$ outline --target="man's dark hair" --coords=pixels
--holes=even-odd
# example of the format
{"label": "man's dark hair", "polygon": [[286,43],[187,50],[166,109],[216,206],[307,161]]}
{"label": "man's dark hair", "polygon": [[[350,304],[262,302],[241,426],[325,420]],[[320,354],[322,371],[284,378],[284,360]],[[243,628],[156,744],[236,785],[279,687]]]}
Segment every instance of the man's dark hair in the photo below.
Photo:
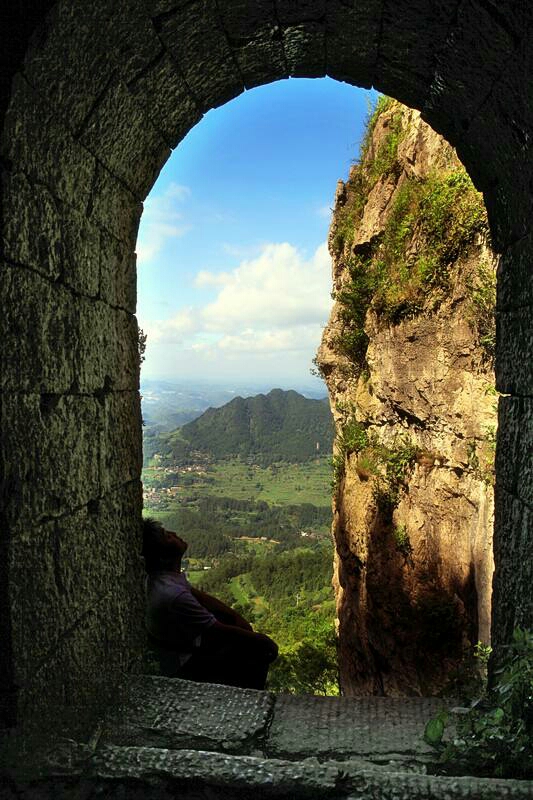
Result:
{"label": "man's dark hair", "polygon": [[143,540],[142,555],[145,560],[145,566],[148,573],[162,569],[171,569],[175,566],[177,561],[181,560],[182,553],[174,537],[168,534],[162,524],[158,521],[151,518],[145,518],[143,521]]}

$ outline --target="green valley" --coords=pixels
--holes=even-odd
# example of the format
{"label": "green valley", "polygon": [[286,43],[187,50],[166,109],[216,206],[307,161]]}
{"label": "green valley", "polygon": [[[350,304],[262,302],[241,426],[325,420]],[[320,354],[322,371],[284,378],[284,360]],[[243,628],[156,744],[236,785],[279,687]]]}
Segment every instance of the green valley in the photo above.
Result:
{"label": "green valley", "polygon": [[[331,416],[325,401],[310,401],[294,392],[274,391],[258,398],[237,398],[219,409],[209,409],[200,418],[169,433],[152,434],[143,472],[145,515],[158,519],[169,529],[177,532],[190,543],[184,565],[190,581],[232,605],[251,621],[255,629],[267,633],[279,643],[280,654],[269,674],[269,689],[280,692],[338,694],[335,633],[334,626],[335,610],[331,581],[333,554],[331,531]],[[178,441],[186,442],[185,449],[173,446]]]}
{"label": "green valley", "polygon": [[183,498],[183,502],[194,502],[201,496],[233,497],[237,499],[289,504],[310,503],[317,506],[330,506],[330,491],[331,469],[329,457],[324,457],[302,464],[289,464],[281,462],[264,467],[248,464],[237,459],[185,467],[162,467],[154,466],[143,469],[143,484],[145,488],[145,497],[151,509],[167,510],[175,498]]}

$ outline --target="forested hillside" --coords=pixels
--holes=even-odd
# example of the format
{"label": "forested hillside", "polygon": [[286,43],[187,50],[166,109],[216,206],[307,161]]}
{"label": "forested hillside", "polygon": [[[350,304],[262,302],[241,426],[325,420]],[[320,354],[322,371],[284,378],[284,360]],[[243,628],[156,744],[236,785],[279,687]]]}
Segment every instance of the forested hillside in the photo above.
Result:
{"label": "forested hillside", "polygon": [[258,502],[241,500],[229,497],[204,496],[196,499],[194,503],[190,502],[187,507],[176,504],[165,515],[165,525],[172,530],[179,531],[189,544],[188,555],[197,560],[216,558],[225,553],[235,551],[235,540],[247,537],[270,539],[275,539],[280,549],[294,547],[301,543],[301,531],[326,531],[331,521],[331,509],[327,507],[317,507],[311,504],[271,505],[263,501]]}
{"label": "forested hillside", "polygon": [[157,453],[162,464],[176,464],[196,461],[199,452],[210,459],[217,460],[238,457],[264,466],[281,461],[299,463],[312,459],[318,455],[332,453],[333,423],[327,400],[310,400],[294,391],[275,389],[266,395],[262,394],[248,398],[237,397],[219,409],[210,408],[199,417],[170,433],[159,434],[147,443],[150,455]]}

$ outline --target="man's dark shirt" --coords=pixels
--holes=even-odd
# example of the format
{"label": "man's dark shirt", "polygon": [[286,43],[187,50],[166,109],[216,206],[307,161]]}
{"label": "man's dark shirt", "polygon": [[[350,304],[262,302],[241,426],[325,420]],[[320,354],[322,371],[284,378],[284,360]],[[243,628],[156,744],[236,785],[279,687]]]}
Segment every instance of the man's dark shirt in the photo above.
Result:
{"label": "man's dark shirt", "polygon": [[184,665],[192,655],[193,649],[200,646],[202,634],[216,623],[216,617],[203,606],[192,594],[190,585],[184,572],[160,571],[148,575],[146,579],[146,626],[149,633],[153,638],[176,649],[179,655],[180,665]]}

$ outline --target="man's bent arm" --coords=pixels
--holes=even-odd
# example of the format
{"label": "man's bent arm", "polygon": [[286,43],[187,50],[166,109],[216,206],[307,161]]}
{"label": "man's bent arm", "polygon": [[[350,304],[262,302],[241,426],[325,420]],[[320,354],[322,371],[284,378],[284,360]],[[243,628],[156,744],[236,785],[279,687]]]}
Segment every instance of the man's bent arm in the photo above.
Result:
{"label": "man's bent arm", "polygon": [[252,631],[252,627],[245,619],[229,606],[217,598],[196,588],[191,586],[191,592],[196,599],[209,611],[214,614],[221,623],[232,626],[236,626],[245,630]]}

